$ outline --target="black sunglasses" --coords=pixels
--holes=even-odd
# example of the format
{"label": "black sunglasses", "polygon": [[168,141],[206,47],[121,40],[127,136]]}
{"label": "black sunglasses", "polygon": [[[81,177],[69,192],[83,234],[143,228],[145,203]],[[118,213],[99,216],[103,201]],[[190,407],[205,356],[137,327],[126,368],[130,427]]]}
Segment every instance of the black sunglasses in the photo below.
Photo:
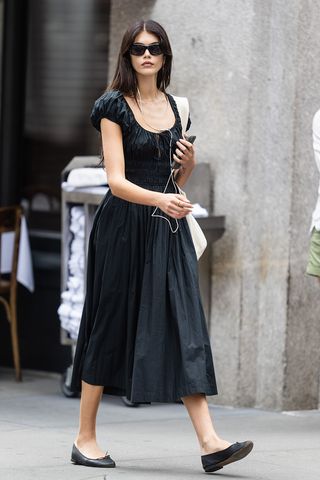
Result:
{"label": "black sunglasses", "polygon": [[130,54],[137,56],[143,56],[145,52],[148,48],[149,53],[154,56],[160,55],[163,53],[161,48],[160,43],[155,43],[150,45],[146,45],[137,43],[133,43],[130,48],[129,50]]}

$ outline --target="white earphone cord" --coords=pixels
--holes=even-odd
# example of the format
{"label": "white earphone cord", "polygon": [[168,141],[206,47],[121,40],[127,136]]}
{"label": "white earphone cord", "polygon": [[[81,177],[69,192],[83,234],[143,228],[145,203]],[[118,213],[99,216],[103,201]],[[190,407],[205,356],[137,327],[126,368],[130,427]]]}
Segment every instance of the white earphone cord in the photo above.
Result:
{"label": "white earphone cord", "polygon": [[[171,160],[172,140],[172,131],[168,130],[170,134],[170,141],[169,154],[170,170],[170,174],[167,181],[164,189],[162,193],[166,193],[170,180],[172,180],[176,194],[179,193],[173,174],[175,170],[171,168]],[[170,229],[172,233],[176,233],[179,229],[179,225],[178,220],[174,218],[175,224],[176,222],[176,226],[173,230],[170,220],[166,217],[160,213],[161,214],[156,214],[156,212],[159,208],[160,207],[156,207],[152,213],[151,216],[161,218],[167,221],[169,225]]]}
{"label": "white earphone cord", "polygon": [[[137,89],[138,94],[140,102],[140,108],[143,119],[146,125],[159,132],[168,131],[170,135],[169,152],[169,156],[170,174],[164,189],[162,193],[166,193],[170,181],[171,179],[174,186],[175,192],[177,195],[179,191],[173,176],[174,170],[171,166],[172,160],[171,162],[172,152],[172,141],[173,137],[170,129],[166,129],[160,130],[148,124],[145,120],[143,115],[141,97],[139,89]],[[167,221],[169,225],[170,229],[172,233],[176,233],[179,228],[179,224],[177,219],[172,219],[176,222],[176,226],[173,230],[170,220],[162,214],[156,214],[156,211],[160,208],[156,206],[154,210],[150,216],[163,219]]]}

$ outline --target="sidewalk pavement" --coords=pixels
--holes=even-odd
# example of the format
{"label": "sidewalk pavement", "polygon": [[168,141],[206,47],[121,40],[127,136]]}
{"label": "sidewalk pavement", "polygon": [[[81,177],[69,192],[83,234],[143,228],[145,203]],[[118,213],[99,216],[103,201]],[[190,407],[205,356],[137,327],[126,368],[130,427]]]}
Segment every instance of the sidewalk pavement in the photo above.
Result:
{"label": "sidewalk pavement", "polygon": [[[59,375],[25,371],[23,383],[14,382],[14,371],[9,369],[0,369],[0,480],[87,480],[91,479],[110,480],[121,478],[132,480],[144,479],[157,480],[189,480],[206,478],[202,470],[196,437],[183,404],[155,404],[131,408],[124,406],[120,398],[104,396],[99,410],[98,427],[99,443],[109,449],[118,466],[114,469],[101,469],[78,466],[70,463],[70,454],[77,427],[79,399],[66,398],[60,392]],[[246,459],[227,466],[213,475],[218,479],[260,480],[318,480],[320,476],[320,411],[308,411],[280,413],[249,409],[211,406],[217,429],[222,436],[231,441],[251,439],[255,442],[254,450]]]}

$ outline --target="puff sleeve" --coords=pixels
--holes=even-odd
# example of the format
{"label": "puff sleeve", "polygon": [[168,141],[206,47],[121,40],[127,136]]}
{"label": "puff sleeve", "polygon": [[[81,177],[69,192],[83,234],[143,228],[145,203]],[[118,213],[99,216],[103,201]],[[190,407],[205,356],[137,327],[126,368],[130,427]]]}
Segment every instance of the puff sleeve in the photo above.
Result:
{"label": "puff sleeve", "polygon": [[100,122],[102,118],[106,118],[122,126],[123,126],[123,111],[122,100],[120,92],[116,91],[107,91],[100,97],[95,101],[93,108],[91,112],[90,119],[93,126],[99,131],[101,131],[100,126]]}

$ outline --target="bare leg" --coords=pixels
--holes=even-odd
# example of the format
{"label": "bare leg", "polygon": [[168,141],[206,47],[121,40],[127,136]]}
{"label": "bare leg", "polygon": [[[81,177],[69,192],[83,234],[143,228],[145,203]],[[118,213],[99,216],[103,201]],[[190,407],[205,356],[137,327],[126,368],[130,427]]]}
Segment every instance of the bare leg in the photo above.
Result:
{"label": "bare leg", "polygon": [[102,450],[97,444],[96,437],[96,418],[103,390],[103,386],[97,386],[88,384],[82,380],[82,386],[80,408],[79,428],[79,432],[75,442],[75,444],[82,454],[89,458],[99,458],[104,456],[106,452]]}
{"label": "bare leg", "polygon": [[200,446],[201,455],[212,453],[222,450],[229,447],[230,443],[220,438],[215,431],[210,414],[206,397],[204,394],[196,394],[184,397],[183,396],[182,400],[187,410],[196,432]]}

